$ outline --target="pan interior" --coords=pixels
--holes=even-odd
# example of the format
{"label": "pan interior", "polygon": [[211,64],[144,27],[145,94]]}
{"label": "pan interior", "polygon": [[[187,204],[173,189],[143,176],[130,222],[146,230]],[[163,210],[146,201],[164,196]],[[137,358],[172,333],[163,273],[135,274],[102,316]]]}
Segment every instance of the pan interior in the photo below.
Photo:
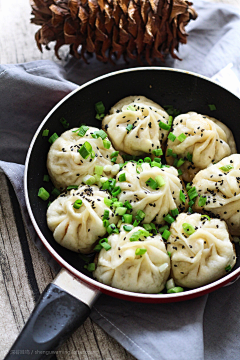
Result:
{"label": "pan interior", "polygon": [[[97,127],[101,127],[101,122],[95,119],[95,110],[94,105],[99,101],[103,102],[107,112],[119,100],[130,95],[143,95],[161,105],[171,105],[175,108],[180,109],[182,113],[193,111],[214,117],[226,124],[232,130],[239,152],[240,146],[240,128],[237,120],[240,112],[240,102],[238,98],[223,88],[201,77],[192,74],[166,69],[157,69],[149,68],[116,73],[112,76],[102,78],[85,86],[62,102],[43,122],[30,154],[28,168],[27,183],[29,202],[36,222],[42,234],[47,240],[53,249],[67,262],[76,269],[90,277],[89,273],[84,267],[85,263],[78,254],[64,248],[56,242],[47,226],[46,220],[47,202],[42,201],[37,195],[39,188],[43,186],[51,193],[53,187],[51,183],[43,183],[43,177],[47,173],[46,160],[50,145],[47,138],[42,136],[42,130],[49,129],[49,135],[56,133],[60,136],[65,130],[59,120],[63,117],[70,123],[69,128],[78,127],[83,124]],[[217,107],[215,111],[210,111],[208,104],[213,104]],[[240,266],[239,255],[234,270]],[[237,256],[240,248],[236,245]]]}

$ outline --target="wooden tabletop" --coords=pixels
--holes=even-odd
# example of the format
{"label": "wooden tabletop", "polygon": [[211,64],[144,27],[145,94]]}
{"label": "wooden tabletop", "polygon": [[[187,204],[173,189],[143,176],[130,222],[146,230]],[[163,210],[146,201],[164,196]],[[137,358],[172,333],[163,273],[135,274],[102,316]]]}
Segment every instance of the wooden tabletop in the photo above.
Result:
{"label": "wooden tabletop", "polygon": [[[0,291],[0,316],[1,320],[0,335],[0,359],[2,359],[14,341],[33,309],[39,295],[55,275],[32,243],[27,230],[22,223],[21,214],[14,193],[4,175],[0,172]],[[60,61],[55,58],[53,51],[44,50],[43,54],[37,49],[34,37],[37,27],[29,23],[31,10],[28,0],[0,0],[0,64],[19,63],[43,59],[49,59],[59,63]],[[133,356],[129,354],[126,350],[89,319],[88,319],[60,349],[56,357],[60,360],[89,360],[134,360]],[[25,267],[26,260],[32,262],[33,272],[38,275],[33,279],[27,279],[27,273]],[[210,0],[214,2],[226,3],[240,7],[240,0]],[[25,259],[21,256],[23,244],[27,244],[27,253]],[[21,287],[24,280],[27,285],[32,281],[35,287]],[[67,51],[67,47],[62,52],[63,56]],[[21,233],[21,243],[19,238]]]}

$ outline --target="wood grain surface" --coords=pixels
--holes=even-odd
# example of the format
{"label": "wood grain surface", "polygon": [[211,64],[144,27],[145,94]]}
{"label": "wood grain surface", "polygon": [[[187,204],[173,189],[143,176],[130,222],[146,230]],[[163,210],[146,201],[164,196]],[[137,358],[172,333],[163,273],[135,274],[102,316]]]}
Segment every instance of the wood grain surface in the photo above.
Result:
{"label": "wood grain surface", "polygon": [[[0,316],[1,320],[0,335],[0,359],[2,359],[12,344],[28,318],[40,293],[44,290],[45,286],[54,278],[53,272],[31,242],[27,231],[22,222],[20,210],[13,206],[17,201],[4,175],[0,172],[0,292]],[[46,51],[40,53],[36,46],[34,37],[37,27],[29,23],[31,10],[28,0],[0,0],[0,64],[19,63],[43,59],[50,59],[59,63],[63,63],[68,50],[68,46],[60,51],[62,62],[56,59],[53,51]],[[134,360],[133,356],[129,354],[126,350],[89,319],[88,319],[60,349],[56,357],[60,360]],[[240,0],[210,0],[213,2],[226,3],[240,7]],[[25,265],[26,261],[32,264],[32,270],[35,278],[28,278]],[[22,253],[24,245],[26,250],[24,259]],[[24,234],[23,238],[19,239],[19,233]],[[31,282],[35,282],[31,288]]]}

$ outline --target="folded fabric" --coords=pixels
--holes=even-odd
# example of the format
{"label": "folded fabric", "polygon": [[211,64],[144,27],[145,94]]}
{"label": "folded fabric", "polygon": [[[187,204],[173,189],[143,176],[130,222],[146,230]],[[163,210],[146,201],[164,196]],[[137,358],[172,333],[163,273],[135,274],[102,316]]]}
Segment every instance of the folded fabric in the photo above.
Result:
{"label": "folded fabric", "polygon": [[[235,360],[239,358],[239,334],[240,318],[237,304],[240,299],[240,283],[236,281],[233,285],[221,289],[209,295],[186,302],[169,304],[151,304],[133,303],[102,295],[94,307],[91,318],[119,342],[139,360],[153,359],[172,360],[217,360],[222,359]],[[79,85],[99,75],[122,68],[126,68],[126,64],[120,61],[117,66],[102,64],[91,58],[90,66],[82,62],[71,59],[64,69],[50,61],[40,61],[17,65],[0,65],[0,89],[1,95],[0,102],[1,106],[0,123],[0,161],[0,166],[12,182],[19,201],[23,216],[29,229],[32,239],[52,267],[57,271],[59,267],[43,247],[34,230],[27,213],[23,192],[23,176],[25,156],[32,136],[44,117],[55,104]],[[228,6],[211,4],[195,0],[195,6],[200,18],[188,26],[189,38],[188,45],[180,47],[180,56],[184,61],[168,59],[165,65],[194,71],[210,77],[231,62],[236,64],[238,60],[237,56],[240,52],[240,16],[235,9]]]}

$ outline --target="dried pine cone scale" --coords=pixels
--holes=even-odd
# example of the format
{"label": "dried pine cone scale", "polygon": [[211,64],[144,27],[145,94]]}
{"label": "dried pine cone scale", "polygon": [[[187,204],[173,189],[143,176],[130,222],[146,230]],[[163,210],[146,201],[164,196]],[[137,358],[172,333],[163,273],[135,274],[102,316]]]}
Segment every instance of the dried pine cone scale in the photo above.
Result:
{"label": "dried pine cone scale", "polygon": [[58,0],[30,0],[33,17],[30,22],[41,26],[35,36],[38,48],[42,51],[42,44],[48,48],[48,44],[55,41],[55,54],[59,58],[58,49],[65,44],[70,44],[70,53],[77,58],[82,57],[86,63],[85,53],[95,53],[98,60],[105,62],[113,62],[113,57],[118,59],[122,56],[126,59],[136,59],[140,62],[145,58],[150,65],[155,58],[164,61],[165,54],[170,53],[173,58],[178,58],[175,52],[178,48],[179,43],[187,43],[187,35],[185,27],[191,19],[196,19],[197,15],[190,2],[185,0]]}

